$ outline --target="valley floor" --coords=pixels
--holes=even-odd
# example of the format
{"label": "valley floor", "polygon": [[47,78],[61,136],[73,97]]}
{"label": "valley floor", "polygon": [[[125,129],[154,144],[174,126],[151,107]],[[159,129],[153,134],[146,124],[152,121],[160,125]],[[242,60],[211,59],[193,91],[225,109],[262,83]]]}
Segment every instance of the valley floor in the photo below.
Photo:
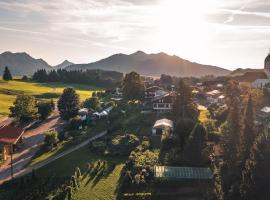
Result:
{"label": "valley floor", "polygon": [[93,91],[100,90],[100,88],[93,86],[76,84],[58,83],[42,83],[26,82],[19,80],[6,81],[0,80],[0,119],[8,115],[9,113],[9,108],[13,103],[17,95],[22,94],[27,94],[35,96],[38,99],[48,99],[48,100],[53,98],[55,99],[59,97],[65,87],[72,87],[76,89],[77,92],[80,96],[81,100],[83,100],[91,96]]}

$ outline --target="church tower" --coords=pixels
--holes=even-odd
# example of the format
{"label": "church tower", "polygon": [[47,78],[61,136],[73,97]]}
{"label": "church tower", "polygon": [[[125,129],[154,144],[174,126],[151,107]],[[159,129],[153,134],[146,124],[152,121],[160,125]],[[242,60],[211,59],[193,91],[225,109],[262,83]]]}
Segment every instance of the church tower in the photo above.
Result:
{"label": "church tower", "polygon": [[264,65],[264,69],[265,73],[269,76],[267,77],[270,77],[270,49],[269,52],[266,58],[265,57]]}

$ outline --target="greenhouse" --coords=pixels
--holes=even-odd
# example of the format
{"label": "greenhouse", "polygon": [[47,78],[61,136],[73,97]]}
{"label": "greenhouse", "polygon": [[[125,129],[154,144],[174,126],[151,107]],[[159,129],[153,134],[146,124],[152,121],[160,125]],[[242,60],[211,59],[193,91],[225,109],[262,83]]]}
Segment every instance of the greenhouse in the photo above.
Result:
{"label": "greenhouse", "polygon": [[191,167],[182,167],[162,166],[155,166],[154,169],[154,174],[155,178],[162,179],[175,179],[173,180],[181,179],[208,180],[212,179],[213,175],[211,170],[209,168]]}

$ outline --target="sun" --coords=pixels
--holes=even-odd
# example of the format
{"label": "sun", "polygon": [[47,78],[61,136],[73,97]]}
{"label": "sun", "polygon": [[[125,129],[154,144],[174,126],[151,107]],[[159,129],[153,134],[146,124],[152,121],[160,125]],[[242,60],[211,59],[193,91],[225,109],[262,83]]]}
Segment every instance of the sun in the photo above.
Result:
{"label": "sun", "polygon": [[167,51],[174,52],[194,52],[194,49],[203,47],[208,37],[208,32],[206,28],[206,24],[203,17],[204,11],[211,8],[211,4],[212,0],[206,0],[202,1],[194,0],[167,0],[165,1],[161,1],[159,5],[158,12],[159,14],[157,18],[156,25],[157,27],[155,35],[157,43],[156,42],[157,48],[163,49]]}

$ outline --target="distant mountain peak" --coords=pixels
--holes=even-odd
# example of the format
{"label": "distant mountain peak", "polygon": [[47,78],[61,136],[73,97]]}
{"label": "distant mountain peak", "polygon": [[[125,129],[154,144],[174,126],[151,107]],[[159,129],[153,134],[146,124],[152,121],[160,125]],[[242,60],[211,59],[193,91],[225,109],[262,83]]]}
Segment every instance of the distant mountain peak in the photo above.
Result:
{"label": "distant mountain peak", "polygon": [[142,56],[147,55],[146,53],[140,50],[139,50],[129,55],[135,55],[140,56],[144,55]]}
{"label": "distant mountain peak", "polygon": [[71,62],[67,60],[64,60],[63,62],[53,67],[59,69],[63,69],[74,64],[74,63]]}
{"label": "distant mountain peak", "polygon": [[19,52],[15,53],[8,51],[1,53],[0,56],[0,74],[3,73],[2,67],[8,66],[12,74],[13,75],[17,76],[18,75],[30,75],[32,74],[39,69],[44,69],[48,70],[52,68],[51,67],[47,62],[42,59],[36,59],[32,57],[28,54],[24,52]]}

